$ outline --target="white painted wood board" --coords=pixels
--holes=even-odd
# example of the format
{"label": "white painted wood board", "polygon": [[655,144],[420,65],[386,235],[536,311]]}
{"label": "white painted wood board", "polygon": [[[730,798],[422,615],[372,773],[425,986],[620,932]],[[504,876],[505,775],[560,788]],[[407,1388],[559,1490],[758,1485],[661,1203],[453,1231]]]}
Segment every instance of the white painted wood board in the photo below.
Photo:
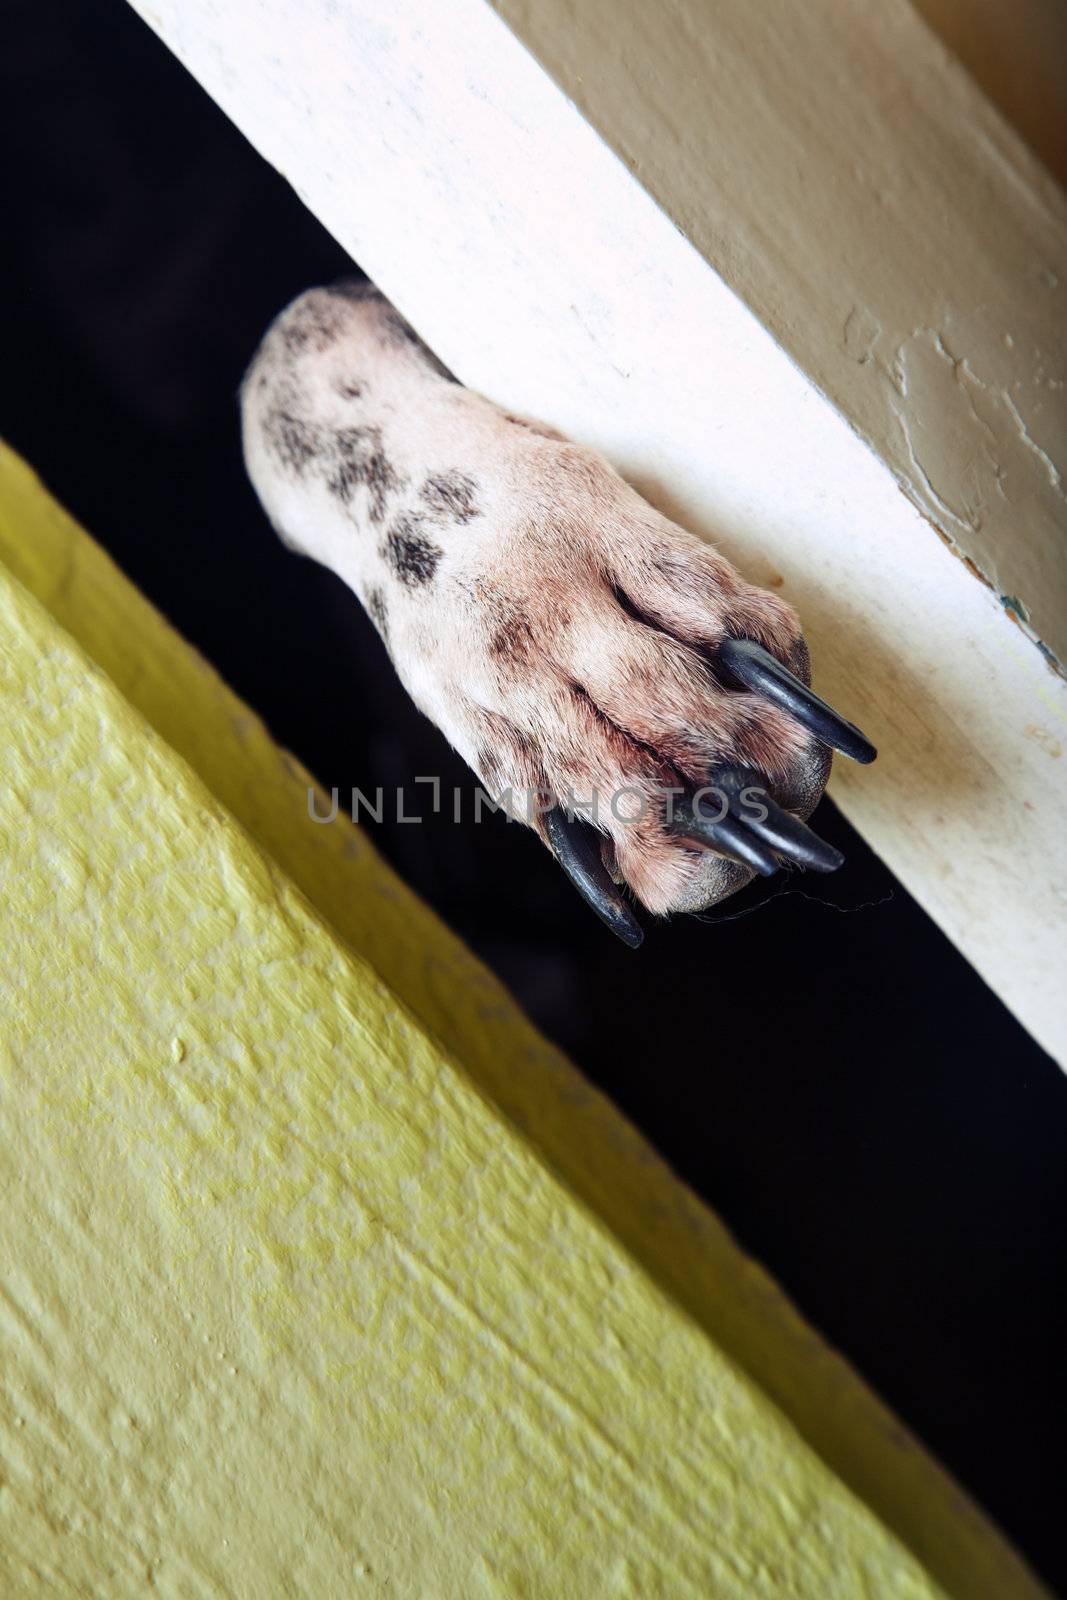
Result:
{"label": "white painted wood board", "polygon": [[[601,0],[492,0],[496,8],[693,243],[891,468],[925,516],[1006,600],[1027,628],[1067,664],[1067,197],[907,0],[659,0],[642,5]],[[1030,10],[1002,6],[1001,38],[1029,37],[1040,21]],[[943,0],[942,25],[962,33],[962,0]],[[1043,98],[1028,78],[1030,105]]]}
{"label": "white painted wood board", "polygon": [[1067,738],[1067,687],[901,493],[893,473],[819,392],[486,4],[309,0],[156,0],[136,7],[462,380],[515,408],[539,415],[603,451],[660,507],[719,544],[754,580],[777,584],[805,617],[820,689],[870,732],[883,752],[874,769],[838,768],[831,789],[851,821],[1048,1050],[1067,1056],[1060,928],[1067,899],[1062,750]]}

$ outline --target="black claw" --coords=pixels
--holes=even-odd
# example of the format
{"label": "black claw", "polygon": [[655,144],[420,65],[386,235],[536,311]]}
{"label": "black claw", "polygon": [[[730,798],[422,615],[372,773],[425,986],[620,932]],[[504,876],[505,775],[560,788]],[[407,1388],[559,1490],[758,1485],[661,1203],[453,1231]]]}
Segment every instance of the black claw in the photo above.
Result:
{"label": "black claw", "polygon": [[643,929],[601,860],[595,832],[576,817],[569,817],[562,807],[557,806],[544,815],[544,824],[550,846],[561,867],[587,903],[610,929],[630,948],[638,948],[644,939]]}
{"label": "black claw", "polygon": [[752,691],[760,693],[782,707],[822,742],[863,764],[871,763],[877,755],[876,749],[857,727],[842,717],[760,644],[747,638],[728,638],[720,645],[717,656],[719,662],[735,680]]}
{"label": "black claw", "polygon": [[768,877],[784,858],[816,871],[830,872],[843,865],[844,856],[832,846],[820,839],[807,825],[784,810],[770,795],[765,777],[750,767],[722,767],[709,776],[708,795],[684,796],[674,804],[670,827],[674,833],[710,848]]}
{"label": "black claw", "polygon": [[[786,857],[802,867],[821,872],[835,871],[844,863],[844,857],[840,851],[824,841],[806,824],[781,808],[766,792],[762,791],[757,806],[755,802],[746,808],[743,813],[751,830],[773,847],[780,857]],[[766,811],[766,816],[760,819],[759,810]]]}
{"label": "black claw", "polygon": [[684,796],[673,804],[670,830],[681,837],[708,848],[764,876],[771,876],[777,869],[778,863],[773,852],[758,839],[741,819],[730,810],[721,816],[722,804],[715,795],[706,797],[702,805],[695,805],[691,797]]}

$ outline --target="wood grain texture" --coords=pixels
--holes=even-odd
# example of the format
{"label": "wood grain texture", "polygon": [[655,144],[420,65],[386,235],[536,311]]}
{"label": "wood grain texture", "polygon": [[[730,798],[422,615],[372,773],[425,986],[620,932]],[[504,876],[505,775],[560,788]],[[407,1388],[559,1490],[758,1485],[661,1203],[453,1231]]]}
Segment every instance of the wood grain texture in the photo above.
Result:
{"label": "wood grain texture", "polygon": [[[706,1534],[715,1594],[932,1593],[886,1537],[849,1513],[868,1589],[834,1588],[804,1552],[839,1534],[833,1517],[815,1539],[791,1525],[789,1481],[759,1455],[767,1416],[778,1445],[810,1461],[789,1423],[894,1528],[947,1593],[1028,1600],[1042,1592],[990,1528],[608,1104],[561,1059],[348,824],[312,829],[304,811],[307,779],[212,672],[159,618],[8,450],[0,450],[0,696],[4,965],[0,1164],[7,1203],[0,1316],[5,1593],[168,1594],[685,1594],[696,1541],[716,1503],[712,1479],[694,1489],[688,1534],[676,1536],[644,1478],[626,1515],[651,1518],[633,1539],[612,1529],[613,1465],[576,1464],[601,1511],[576,1511],[582,1484],[547,1494],[538,1406],[549,1407],[563,1477],[569,1427],[616,1436],[588,1369],[601,1365],[616,1409],[618,1359],[650,1389],[632,1419],[638,1460],[657,1449],[651,1420],[661,1405],[668,1454],[733,1428],[734,1487],[745,1507],[726,1519],[727,1558]],[[605,1545],[590,1545],[595,1577],[567,1564],[602,1511]],[[765,1494],[784,1516],[790,1553],[780,1558],[758,1504]],[[568,1347],[547,1361],[527,1340],[555,1322]],[[859,1581],[851,1552],[832,1548],[843,1586]],[[730,1396],[757,1388],[778,1405],[755,1399],[742,1420]],[[675,1323],[692,1373],[671,1368]],[[465,1478],[455,1463],[484,1446],[488,1456]],[[316,910],[262,848],[267,838]]]}
{"label": "wood grain texture", "polygon": [[[625,96],[653,132],[660,114],[673,139],[635,170],[655,194],[672,149],[690,200],[663,211],[483,0],[453,0],[442,8],[398,0],[386,12],[373,0],[237,0],[221,12],[206,0],[157,0],[138,9],[462,380],[519,412],[541,417],[604,452],[660,509],[718,544],[751,579],[777,588],[800,609],[813,650],[817,688],[876,739],[882,758],[861,774],[840,763],[830,789],[852,822],[1048,1051],[1067,1059],[1067,1018],[1059,930],[1067,900],[1067,831],[1063,828],[1067,690],[1008,617],[997,593],[978,584],[903,495],[894,472],[868,448],[699,252],[730,277],[745,212],[718,211],[716,171],[680,147],[687,139],[715,144],[729,99],[706,93],[703,58],[719,59],[706,37],[673,77],[662,51],[686,5],[610,11],[619,28],[574,96],[641,68],[641,86]],[[1028,247],[1060,237],[1060,203],[990,108],[983,111],[991,192],[1024,206]],[[776,146],[755,146],[762,164],[744,176],[766,230],[808,263],[810,237],[801,226],[806,186]],[[989,216],[1015,216],[989,207],[968,223],[980,285],[951,301],[970,330],[987,312],[1001,339],[1000,297],[1010,291],[983,243]],[[919,369],[936,387],[947,374],[954,406],[971,381],[937,318],[913,346]],[[900,162],[889,196],[926,182],[927,124],[907,104],[915,167]],[[1024,277],[1014,291],[1020,329],[1055,299],[1054,288]],[[790,273],[774,278],[777,312],[800,327],[803,301]],[[852,368],[864,369],[863,317],[847,331],[848,305],[836,327]],[[781,98],[752,86],[756,55],[736,73],[772,124]],[[882,282],[885,264],[841,252],[840,273]],[[873,41],[909,29],[893,3],[871,23]],[[1028,483],[1053,489],[1038,457],[1017,434]],[[814,216],[844,204],[818,181],[810,201]],[[834,98],[818,78],[804,96],[813,108]],[[782,38],[792,38],[811,8],[794,7]],[[730,10],[734,32],[758,7]],[[1016,156],[1037,187],[1019,190]],[[606,12],[568,11],[573,27]],[[778,35],[767,47],[784,72]]]}

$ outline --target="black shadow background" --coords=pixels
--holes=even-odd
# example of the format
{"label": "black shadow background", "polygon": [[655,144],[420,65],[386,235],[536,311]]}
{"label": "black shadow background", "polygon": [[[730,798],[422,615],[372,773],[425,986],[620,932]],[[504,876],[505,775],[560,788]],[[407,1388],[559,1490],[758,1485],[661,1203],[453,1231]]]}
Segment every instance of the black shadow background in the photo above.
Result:
{"label": "black shadow background", "polygon": [[[1067,1082],[827,801],[816,824],[849,858],[836,878],[751,890],[715,915],[652,930],[636,958],[601,930],[530,835],[506,824],[380,826],[375,839],[402,874],[503,978],[533,1017],[629,1115],[1052,1582],[1067,1583],[1063,1520],[1066,1319],[1059,1290],[1067,1231]],[[328,787],[400,785],[425,772],[464,786],[470,776],[406,698],[368,621],[336,579],[283,551],[259,511],[240,464],[234,397],[243,368],[268,321],[293,293],[350,268],[347,258],[129,9],[110,0],[16,0],[6,10],[0,78],[7,200],[0,263],[0,430],[141,587]]]}

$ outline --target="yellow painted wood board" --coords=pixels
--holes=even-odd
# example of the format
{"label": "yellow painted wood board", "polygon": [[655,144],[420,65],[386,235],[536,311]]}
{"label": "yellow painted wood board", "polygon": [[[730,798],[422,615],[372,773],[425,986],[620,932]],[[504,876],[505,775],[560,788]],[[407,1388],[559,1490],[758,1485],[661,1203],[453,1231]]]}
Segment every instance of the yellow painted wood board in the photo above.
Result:
{"label": "yellow painted wood board", "polygon": [[[0,459],[0,714],[3,937],[0,1162],[5,1193],[0,1577],[10,1594],[409,1595],[1027,1595],[1041,1593],[1009,1551],[602,1099],[591,1092],[351,829],[316,829],[306,821],[306,778],[7,451]],[[825,1464],[827,1460],[905,1536],[920,1565]]]}

